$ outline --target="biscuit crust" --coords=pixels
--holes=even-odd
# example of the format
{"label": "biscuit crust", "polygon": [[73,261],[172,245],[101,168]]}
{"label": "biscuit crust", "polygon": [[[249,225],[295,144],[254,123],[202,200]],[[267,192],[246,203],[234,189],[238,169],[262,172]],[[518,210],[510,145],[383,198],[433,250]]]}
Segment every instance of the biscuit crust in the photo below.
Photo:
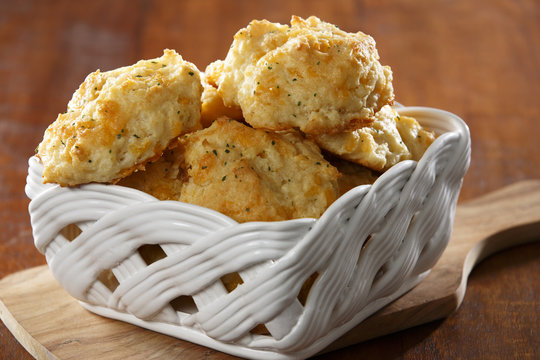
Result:
{"label": "biscuit crust", "polygon": [[275,131],[296,128],[305,133],[316,134],[331,133],[355,129],[371,122],[375,113],[384,105],[393,103],[392,73],[389,67],[380,65],[379,58],[374,39],[363,33],[348,33],[315,17],[304,19],[293,15],[290,26],[272,23],[265,20],[252,22],[245,28],[237,32],[229,52],[223,61],[219,60],[207,67],[206,72],[211,82],[215,83],[226,106],[240,106],[246,121],[255,128],[262,128]]}
{"label": "biscuit crust", "polygon": [[240,222],[253,221],[276,221],[307,217],[320,217],[326,209],[338,196],[338,171],[323,158],[318,147],[297,132],[275,133],[251,128],[233,119],[219,118],[209,128],[182,136],[179,141],[179,147],[182,151],[183,165],[188,179],[182,188],[181,201],[211,208],[229,216]]}
{"label": "biscuit crust", "polygon": [[175,51],[165,50],[162,57],[150,60],[142,60],[133,65],[106,72],[97,71],[87,76],[68,104],[67,111],[59,115],[56,121],[49,126],[39,147],[37,154],[44,165],[43,182],[57,183],[63,186],[69,186],[92,182],[114,182],[143,167],[147,161],[158,158],[171,141],[180,134],[200,128],[200,113],[202,88],[199,72],[193,64],[185,61]]}

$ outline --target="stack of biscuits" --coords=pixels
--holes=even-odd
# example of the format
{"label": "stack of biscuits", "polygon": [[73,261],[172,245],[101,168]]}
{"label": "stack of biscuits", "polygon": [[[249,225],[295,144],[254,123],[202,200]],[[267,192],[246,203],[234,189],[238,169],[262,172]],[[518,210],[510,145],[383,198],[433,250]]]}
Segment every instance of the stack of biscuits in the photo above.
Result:
{"label": "stack of biscuits", "polygon": [[293,15],[290,26],[265,21],[254,21],[236,33],[227,56],[210,64],[203,73],[173,50],[165,50],[163,56],[107,72],[96,71],[88,76],[70,100],[66,109],[46,131],[36,154],[44,165],[43,182],[72,186],[94,182],[128,186],[148,193],[161,200],[173,200],[199,205],[216,210],[240,222],[257,221],[276,221],[307,217],[318,218],[340,196],[353,187],[374,182],[380,174],[402,160],[418,160],[435,138],[434,133],[421,127],[415,119],[398,115],[391,106],[394,100],[391,68],[381,65],[374,40],[364,33],[348,33],[315,17],[304,19]]}

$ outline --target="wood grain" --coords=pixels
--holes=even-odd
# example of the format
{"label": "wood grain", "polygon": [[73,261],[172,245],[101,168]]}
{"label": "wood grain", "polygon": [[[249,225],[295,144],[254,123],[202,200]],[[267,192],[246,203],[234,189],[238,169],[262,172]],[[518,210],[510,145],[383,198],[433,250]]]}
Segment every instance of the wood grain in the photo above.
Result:
{"label": "wood grain", "polygon": [[[234,32],[255,17],[287,22],[291,14],[316,15],[349,31],[361,30],[375,37],[382,62],[392,66],[397,99],[404,104],[438,107],[459,114],[470,125],[472,141],[472,161],[462,189],[461,202],[525,179],[540,179],[540,154],[537,143],[540,132],[540,107],[536,104],[540,86],[540,2],[533,0],[430,1],[276,0],[270,2],[222,0],[155,1],[137,0],[52,1],[20,0],[0,2],[0,204],[0,277],[44,263],[44,259],[34,248],[24,192],[27,160],[40,140],[45,129],[65,107],[71,95],[88,73],[98,68],[107,70],[160,54],[163,47],[173,48],[202,69],[212,60],[224,57]],[[360,355],[370,358],[538,358],[538,344],[539,264],[538,245],[530,245],[490,258],[472,273],[462,308],[445,320],[339,351],[339,358],[355,358]],[[0,323],[0,348],[4,359],[31,358]]]}
{"label": "wood grain", "polygon": [[[540,181],[531,181],[516,184],[458,207],[452,237],[443,255],[426,279],[416,287],[354,328],[329,347],[326,351],[338,349],[372,338],[384,335],[445,317],[458,308],[464,297],[468,275],[475,264],[486,256],[506,248],[534,241],[540,241]],[[102,318],[86,311],[58,285],[46,265],[12,274],[0,282],[0,317],[25,348],[38,359],[52,358],[62,360],[79,359],[83,353],[87,359],[142,359],[167,357],[174,358],[198,359],[210,350],[202,347],[116,321]]]}

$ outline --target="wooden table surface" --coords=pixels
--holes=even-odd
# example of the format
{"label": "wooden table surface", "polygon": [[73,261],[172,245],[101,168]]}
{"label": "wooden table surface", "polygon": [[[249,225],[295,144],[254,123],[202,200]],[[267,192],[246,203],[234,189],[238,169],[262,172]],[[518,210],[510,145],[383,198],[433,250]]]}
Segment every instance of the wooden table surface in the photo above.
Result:
{"label": "wooden table surface", "polygon": [[[461,202],[524,179],[540,179],[540,20],[540,2],[535,0],[377,1],[316,0],[252,1],[113,1],[109,0],[79,1],[24,1],[0,1],[0,276],[45,263],[43,256],[34,249],[24,189],[28,158],[32,155],[46,128],[66,106],[68,100],[87,74],[98,68],[104,71],[133,63],[139,59],[160,56],[164,48],[173,48],[202,70],[212,61],[224,57],[235,32],[254,18],[287,23],[292,14],[303,16],[316,15],[348,31],[362,31],[375,37],[382,63],[392,66],[397,100],[403,104],[436,107],[456,113],[468,123],[472,138],[472,161],[460,197]],[[327,359],[379,358],[383,359],[456,358],[502,358],[531,359],[540,357],[540,243],[509,249],[487,259],[472,272],[462,307],[446,319],[363,343],[319,357]],[[0,322],[0,358],[21,359],[32,358]],[[204,353],[211,359],[221,359],[219,352]]]}

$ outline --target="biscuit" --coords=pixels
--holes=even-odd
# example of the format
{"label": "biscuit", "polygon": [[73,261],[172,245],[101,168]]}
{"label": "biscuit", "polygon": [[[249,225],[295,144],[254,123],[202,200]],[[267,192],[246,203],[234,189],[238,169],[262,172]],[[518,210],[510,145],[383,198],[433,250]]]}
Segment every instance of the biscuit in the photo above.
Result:
{"label": "biscuit", "polygon": [[307,217],[319,218],[326,209],[338,196],[338,171],[323,158],[318,147],[297,132],[275,133],[251,128],[233,119],[219,118],[209,128],[185,135],[178,140],[187,177],[180,196],[181,201],[207,207],[223,213],[240,222],[253,221],[276,221]]}
{"label": "biscuit", "polygon": [[38,149],[37,155],[44,165],[43,181],[68,186],[92,182],[114,182],[140,168],[148,161],[159,157],[171,140],[181,134],[200,128],[200,115],[202,87],[199,72],[194,65],[183,60],[181,56],[171,50],[165,50],[162,57],[151,60],[142,60],[133,65],[106,72],[97,71],[87,76],[68,104],[67,111],[59,115],[56,121],[49,126]]}
{"label": "biscuit", "polygon": [[206,71],[209,81],[215,83],[226,106],[240,106],[246,121],[254,127],[277,131],[295,128],[305,133],[316,134],[330,133],[355,129],[372,121],[375,113],[384,105],[393,103],[392,73],[389,67],[380,65],[379,58],[374,39],[363,33],[348,33],[313,16],[306,19],[292,16],[291,26],[262,21],[253,21],[245,28],[237,32],[226,58],[209,65]]}
{"label": "biscuit", "polygon": [[333,134],[311,136],[321,148],[331,153],[350,161],[360,164],[376,171],[384,171],[401,161],[410,159],[419,160],[425,150],[434,139],[434,134],[421,127],[415,119],[407,117],[401,117],[389,106],[384,106],[377,114],[372,124],[353,131]]}

